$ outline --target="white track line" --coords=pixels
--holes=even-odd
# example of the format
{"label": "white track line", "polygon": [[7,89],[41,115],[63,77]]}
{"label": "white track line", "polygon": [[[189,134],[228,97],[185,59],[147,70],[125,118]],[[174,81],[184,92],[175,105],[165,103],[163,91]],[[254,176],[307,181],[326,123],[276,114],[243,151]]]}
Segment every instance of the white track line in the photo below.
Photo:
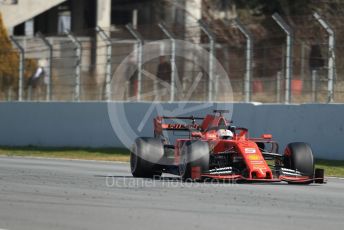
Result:
{"label": "white track line", "polygon": [[344,178],[342,177],[327,177],[325,178],[337,179],[344,180]]}

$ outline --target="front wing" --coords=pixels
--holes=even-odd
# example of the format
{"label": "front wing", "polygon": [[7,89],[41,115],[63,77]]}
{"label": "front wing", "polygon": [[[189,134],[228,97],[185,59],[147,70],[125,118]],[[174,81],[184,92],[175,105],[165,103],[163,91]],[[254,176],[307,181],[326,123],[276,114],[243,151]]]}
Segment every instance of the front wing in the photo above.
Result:
{"label": "front wing", "polygon": [[257,182],[279,182],[283,181],[291,183],[301,183],[299,184],[307,183],[311,183],[315,181],[316,180],[320,180],[324,178],[313,178],[306,176],[280,176],[276,178],[270,179],[257,179],[247,178],[241,175],[230,174],[228,175],[223,175],[205,174],[201,174],[201,178],[204,180],[214,179],[215,180],[234,181],[238,181]]}
{"label": "front wing", "polygon": [[192,178],[197,179],[201,179],[206,181],[209,180],[238,181],[257,182],[279,182],[284,181],[290,183],[300,184],[311,183],[315,182],[316,183],[326,183],[323,174],[319,177],[316,172],[315,177],[304,176],[295,171],[293,176],[289,169],[287,175],[280,175],[271,179],[263,179],[249,178],[242,175],[233,173],[230,167],[215,170],[211,170],[206,173],[201,173],[200,167],[192,167]]}

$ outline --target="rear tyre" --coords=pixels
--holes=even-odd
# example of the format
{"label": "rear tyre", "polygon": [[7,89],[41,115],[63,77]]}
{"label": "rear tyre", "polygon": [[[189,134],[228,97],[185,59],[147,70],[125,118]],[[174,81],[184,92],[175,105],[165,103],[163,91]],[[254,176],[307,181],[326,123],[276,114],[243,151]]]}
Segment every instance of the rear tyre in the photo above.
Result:
{"label": "rear tyre", "polygon": [[130,156],[130,160],[131,172],[134,177],[151,178],[161,176],[162,172],[159,162],[163,156],[164,152],[164,148],[162,143],[161,143],[160,139],[152,138],[137,138],[131,150]]}
{"label": "rear tyre", "polygon": [[[205,142],[194,140],[196,141],[189,141],[185,142],[181,150],[181,154],[179,168],[180,175],[183,181],[198,179],[200,179],[200,175],[204,172],[209,170],[209,146],[207,142]],[[196,175],[191,170],[196,169],[198,175]]]}
{"label": "rear tyre", "polygon": [[[296,170],[300,172],[303,176],[307,176],[311,178],[315,177],[314,176],[314,160],[311,148],[310,147],[307,143],[299,142],[294,142],[296,143],[292,143],[288,144],[285,150],[283,163],[284,161],[284,167],[294,170]],[[303,184],[309,184],[313,182],[312,180],[308,181]]]}

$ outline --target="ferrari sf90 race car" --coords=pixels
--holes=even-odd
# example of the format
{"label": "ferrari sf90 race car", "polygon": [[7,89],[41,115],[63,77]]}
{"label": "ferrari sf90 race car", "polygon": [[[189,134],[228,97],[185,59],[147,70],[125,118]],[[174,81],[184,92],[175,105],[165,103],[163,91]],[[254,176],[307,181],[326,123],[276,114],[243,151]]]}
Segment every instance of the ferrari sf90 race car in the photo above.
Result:
{"label": "ferrari sf90 race car", "polygon": [[[151,178],[166,173],[178,175],[184,180],[196,181],[209,180],[273,182],[285,181],[289,183],[309,184],[313,183],[324,183],[324,170],[314,168],[314,160],[311,148],[308,144],[300,142],[291,143],[287,145],[283,153],[279,155],[279,144],[273,140],[271,134],[264,134],[258,138],[249,138],[248,129],[234,126],[223,114],[229,112],[224,110],[214,110],[214,113],[201,117],[173,117],[159,116],[154,119],[154,137],[140,137],[136,139],[132,147],[130,157],[131,174],[135,177]],[[173,145],[170,139],[171,133],[175,136]]]}

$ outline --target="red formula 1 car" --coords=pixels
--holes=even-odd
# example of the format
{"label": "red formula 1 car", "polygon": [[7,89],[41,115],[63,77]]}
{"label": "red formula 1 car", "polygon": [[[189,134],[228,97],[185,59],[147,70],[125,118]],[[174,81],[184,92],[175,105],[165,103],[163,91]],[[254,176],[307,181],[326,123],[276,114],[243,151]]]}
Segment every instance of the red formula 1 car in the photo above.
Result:
{"label": "red formula 1 car", "polygon": [[[248,129],[234,126],[222,114],[229,111],[221,110],[214,110],[214,113],[203,118],[197,117],[155,117],[154,122],[154,137],[147,137],[137,138],[131,150],[130,164],[132,175],[136,177],[149,177],[160,176],[163,172],[180,175],[183,180],[206,180],[210,179],[236,181],[253,181],[274,182],[285,181],[289,183],[300,183],[304,184],[317,183],[324,183],[324,169],[314,169],[314,161],[312,151],[308,144],[299,142],[288,144],[283,154],[278,154],[278,143],[272,139],[272,135],[264,134],[259,138],[248,138]],[[180,135],[172,145],[164,134],[169,131]]]}

